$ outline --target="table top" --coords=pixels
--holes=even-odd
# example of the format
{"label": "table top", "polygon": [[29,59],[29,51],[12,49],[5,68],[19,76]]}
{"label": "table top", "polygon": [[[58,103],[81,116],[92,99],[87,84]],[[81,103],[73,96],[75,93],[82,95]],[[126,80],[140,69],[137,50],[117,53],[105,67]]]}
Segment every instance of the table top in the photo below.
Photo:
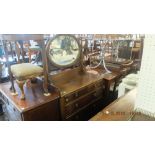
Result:
{"label": "table top", "polygon": [[102,78],[109,81],[113,80],[117,78],[121,75],[120,72],[113,72],[113,71],[109,73],[106,73],[106,72],[103,68],[99,67],[97,68],[91,70],[93,70],[97,71],[101,76],[102,74]]}
{"label": "table top", "polygon": [[50,75],[49,79],[51,80],[52,84],[57,87],[60,91],[61,92],[61,96],[63,96],[73,92],[86,86],[94,83],[100,80],[105,80],[110,81],[116,79],[119,75],[120,74],[112,73],[106,73],[106,71],[102,68],[88,69],[87,67],[85,73],[80,72],[80,68],[77,67],[77,68],[65,71],[62,72],[55,75]]}
{"label": "table top", "polygon": [[26,99],[25,100],[21,100],[20,97],[21,92],[18,87],[15,81],[15,88],[18,93],[18,95],[17,96],[13,96],[11,93],[10,89],[11,83],[9,82],[5,82],[7,83],[0,84],[0,91],[20,112],[28,111],[29,110],[42,105],[44,104],[52,101],[59,98],[59,93],[53,88],[50,89],[51,96],[44,96],[43,93],[44,95],[43,89],[42,82],[38,81],[36,84],[32,84],[32,87],[24,86],[25,96]]}
{"label": "table top", "polygon": [[50,78],[51,82],[60,90],[61,94],[61,96],[63,96],[76,91],[84,87],[94,83],[99,80],[102,80],[103,78],[103,74],[98,72],[94,70],[87,70],[84,73],[80,72],[80,68],[77,67],[77,68],[65,71],[62,72],[55,75],[51,75]]}
{"label": "table top", "polygon": [[132,90],[125,95],[119,98],[113,102],[90,119],[92,121],[126,121],[131,119],[134,113],[134,109],[135,103],[137,92],[137,88],[136,88]]}

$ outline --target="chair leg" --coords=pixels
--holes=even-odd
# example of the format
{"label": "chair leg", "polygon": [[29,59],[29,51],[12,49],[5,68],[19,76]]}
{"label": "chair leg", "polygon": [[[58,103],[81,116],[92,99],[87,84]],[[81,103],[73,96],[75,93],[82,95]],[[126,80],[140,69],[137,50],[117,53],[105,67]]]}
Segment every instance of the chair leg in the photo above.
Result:
{"label": "chair leg", "polygon": [[13,76],[11,72],[9,73],[10,75],[10,79],[11,85],[10,90],[12,95],[15,96],[19,94],[17,93],[14,85],[14,83]]}
{"label": "chair leg", "polygon": [[20,81],[16,80],[17,83],[21,91],[21,98],[20,96],[21,100],[24,100],[25,98],[24,87],[23,89],[25,82],[26,81]]}

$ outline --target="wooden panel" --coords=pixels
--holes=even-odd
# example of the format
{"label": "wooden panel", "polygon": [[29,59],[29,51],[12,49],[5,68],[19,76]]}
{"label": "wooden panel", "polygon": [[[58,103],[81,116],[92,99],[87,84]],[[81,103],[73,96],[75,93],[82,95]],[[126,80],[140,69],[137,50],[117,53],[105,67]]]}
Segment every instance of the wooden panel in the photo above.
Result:
{"label": "wooden panel", "polygon": [[59,121],[60,119],[60,112],[59,101],[57,100],[58,101],[53,101],[45,104],[41,106],[34,109],[28,111],[24,113],[23,112],[23,117],[24,121],[32,121],[30,120],[37,121]]}

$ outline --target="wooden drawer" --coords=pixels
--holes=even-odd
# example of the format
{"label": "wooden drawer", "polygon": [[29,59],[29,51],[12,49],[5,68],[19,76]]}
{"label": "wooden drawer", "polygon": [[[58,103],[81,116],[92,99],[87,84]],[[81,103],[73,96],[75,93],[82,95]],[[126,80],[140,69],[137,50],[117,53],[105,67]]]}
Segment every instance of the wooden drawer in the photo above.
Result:
{"label": "wooden drawer", "polygon": [[93,90],[100,88],[104,86],[103,84],[103,80],[100,81],[95,83],[87,86],[87,87],[81,89],[71,94],[67,95],[64,97],[62,98],[64,99],[62,99],[65,104],[67,104],[72,101],[78,98],[79,98],[84,95],[91,92],[91,91],[95,91]]}
{"label": "wooden drawer", "polygon": [[95,89],[95,85],[94,84],[87,87],[81,89],[71,94],[65,96],[64,99],[63,98],[65,104],[67,104],[72,101],[78,98],[79,98],[85,94],[86,94],[91,91]]}
{"label": "wooden drawer", "polygon": [[7,101],[5,105],[5,112],[6,112],[8,117],[10,121],[20,121],[21,119],[21,115],[19,111],[7,100]]}
{"label": "wooden drawer", "polygon": [[77,100],[74,100],[76,101],[70,103],[66,105],[64,110],[65,114],[65,117],[67,117],[71,115],[77,111],[78,111],[84,107],[88,105],[95,100],[101,97],[103,93],[102,89],[99,89],[91,93],[88,93],[90,94],[83,96],[85,97],[82,97]]}

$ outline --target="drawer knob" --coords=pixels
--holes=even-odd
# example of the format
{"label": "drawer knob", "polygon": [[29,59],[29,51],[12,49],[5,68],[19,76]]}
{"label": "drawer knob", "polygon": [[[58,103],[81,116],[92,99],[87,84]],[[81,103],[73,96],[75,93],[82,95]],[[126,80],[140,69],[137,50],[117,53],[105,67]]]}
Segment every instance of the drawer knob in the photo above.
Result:
{"label": "drawer knob", "polygon": [[70,101],[67,99],[69,98],[64,99],[66,100],[66,102]]}
{"label": "drawer knob", "polygon": [[79,105],[76,103],[75,106],[77,109]]}

